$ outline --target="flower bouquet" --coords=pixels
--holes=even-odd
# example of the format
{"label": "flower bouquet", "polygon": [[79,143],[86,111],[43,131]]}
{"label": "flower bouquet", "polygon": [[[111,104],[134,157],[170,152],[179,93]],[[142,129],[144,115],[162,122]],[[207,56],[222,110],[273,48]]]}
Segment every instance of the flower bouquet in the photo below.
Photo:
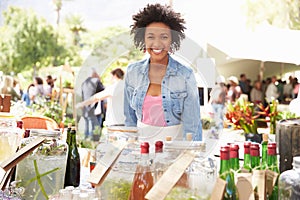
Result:
{"label": "flower bouquet", "polygon": [[256,105],[253,103],[243,99],[239,99],[234,103],[229,103],[227,106],[227,111],[225,115],[230,124],[232,124],[232,125],[234,129],[240,129],[244,130],[245,140],[249,140],[261,143],[262,139],[262,135],[258,133],[258,126],[257,122],[258,122],[260,117],[261,117],[259,113],[257,113]]}

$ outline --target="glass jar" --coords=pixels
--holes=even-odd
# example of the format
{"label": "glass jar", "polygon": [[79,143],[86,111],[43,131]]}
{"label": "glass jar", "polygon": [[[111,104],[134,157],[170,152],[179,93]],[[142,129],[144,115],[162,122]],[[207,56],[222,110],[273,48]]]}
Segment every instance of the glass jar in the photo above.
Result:
{"label": "glass jar", "polygon": [[285,171],[280,174],[278,183],[279,191],[279,199],[284,200],[296,200],[300,199],[300,181],[299,183],[300,177],[300,156],[295,156],[297,157],[293,157],[293,169]]}
{"label": "glass jar", "polygon": [[18,187],[24,187],[25,190],[23,196],[24,199],[36,199],[40,200],[44,199],[48,199],[50,195],[57,194],[64,186],[64,181],[68,149],[68,145],[64,141],[60,140],[61,132],[59,131],[53,131],[38,129],[30,129],[30,137],[23,139],[21,146],[24,146],[28,144],[37,137],[44,137],[46,140],[29,155],[17,165],[16,178],[18,182]]}
{"label": "glass jar", "polygon": [[[125,147],[116,161],[111,170],[100,187],[96,185],[96,194],[103,200],[128,199],[132,182],[137,165],[139,161],[140,150],[138,144],[134,143],[131,143]],[[100,160],[104,155],[111,144],[109,143],[101,143],[97,146],[96,153],[96,163],[100,163]]]}
{"label": "glass jar", "polygon": [[[189,167],[186,170],[184,174],[170,192],[165,199],[168,200],[184,200],[189,199],[206,200],[210,198],[217,176],[217,163],[213,158],[206,155],[202,142],[192,142],[188,143],[180,140],[181,147],[178,142],[165,142],[163,153],[164,160],[167,167],[171,165],[184,150],[189,149],[198,152],[196,157]],[[96,186],[96,192],[101,198],[103,200],[128,199],[130,192],[137,165],[140,159],[140,143],[138,142],[128,144],[123,150],[105,179],[101,186]],[[98,162],[105,153],[109,143],[101,143],[97,146],[96,153],[96,162]],[[150,152],[150,160],[154,161],[155,155],[154,151]],[[152,171],[154,175],[154,163],[152,162],[153,167],[151,166]],[[205,157],[201,156],[205,154]]]}
{"label": "glass jar", "polygon": [[17,127],[17,122],[14,116],[13,116],[8,113],[0,113],[0,163],[7,159],[15,153],[17,149],[20,144],[22,136],[22,130]]}

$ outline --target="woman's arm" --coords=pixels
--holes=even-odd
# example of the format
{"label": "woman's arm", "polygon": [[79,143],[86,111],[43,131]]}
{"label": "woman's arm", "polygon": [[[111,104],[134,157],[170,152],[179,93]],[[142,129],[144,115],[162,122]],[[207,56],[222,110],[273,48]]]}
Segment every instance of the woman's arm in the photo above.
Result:
{"label": "woman's arm", "polygon": [[182,116],[183,126],[184,136],[188,133],[193,133],[193,140],[197,141],[201,141],[202,139],[202,128],[200,112],[200,105],[199,96],[196,79],[193,73],[191,73],[189,77],[187,77],[186,81],[187,93],[187,97],[185,98]]}
{"label": "woman's arm", "polygon": [[109,89],[107,88],[102,91],[95,94],[88,99],[84,101],[77,104],[76,103],[76,108],[79,108],[90,105],[97,102],[107,98],[112,96],[111,95],[109,92]]}

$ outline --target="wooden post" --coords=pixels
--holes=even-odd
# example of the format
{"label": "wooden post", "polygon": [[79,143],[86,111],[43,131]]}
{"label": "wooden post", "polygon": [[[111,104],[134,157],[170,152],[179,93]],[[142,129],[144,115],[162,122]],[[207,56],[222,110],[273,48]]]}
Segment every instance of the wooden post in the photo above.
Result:
{"label": "wooden post", "polygon": [[300,156],[300,119],[292,119],[288,120],[281,120],[281,121],[277,123],[276,134],[276,140],[280,157],[279,160],[279,165],[280,173],[284,172],[284,171],[292,169],[292,165],[293,157],[296,156]]}

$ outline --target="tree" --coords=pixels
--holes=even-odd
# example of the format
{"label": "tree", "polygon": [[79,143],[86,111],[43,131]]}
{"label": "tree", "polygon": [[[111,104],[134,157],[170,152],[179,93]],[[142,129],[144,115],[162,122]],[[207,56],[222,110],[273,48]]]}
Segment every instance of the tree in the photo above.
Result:
{"label": "tree", "polygon": [[255,28],[256,25],[266,22],[274,26],[281,28],[286,28],[298,30],[300,29],[300,1],[296,0],[257,0],[255,1],[251,0],[247,0],[245,7],[246,15],[248,16],[247,23],[251,28]]}
{"label": "tree", "polygon": [[80,40],[80,32],[85,32],[87,31],[85,27],[83,25],[84,20],[80,17],[82,16],[72,14],[72,15],[67,16],[65,19],[65,21],[70,30],[73,34],[73,43],[76,47],[79,44]]}
{"label": "tree", "polygon": [[0,30],[0,59],[1,57],[0,66],[4,72],[9,72],[13,71],[16,73],[29,69],[34,68],[34,76],[35,74],[35,69],[38,70],[42,67],[52,65],[57,66],[65,63],[66,59],[69,59],[70,64],[72,64],[72,56],[76,56],[76,52],[70,48],[66,48],[60,40],[58,40],[53,27],[47,23],[45,19],[37,16],[32,10],[26,10],[15,7],[9,7],[8,10],[3,13],[4,19],[4,26]]}

